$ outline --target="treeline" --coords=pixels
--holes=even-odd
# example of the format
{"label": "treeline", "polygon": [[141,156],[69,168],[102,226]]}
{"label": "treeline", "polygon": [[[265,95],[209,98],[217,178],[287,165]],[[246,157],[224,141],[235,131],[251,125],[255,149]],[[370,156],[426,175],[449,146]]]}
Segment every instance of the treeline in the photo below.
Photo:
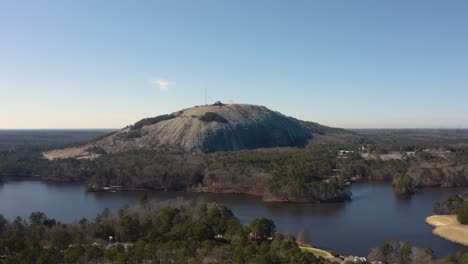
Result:
{"label": "treeline", "polygon": [[[202,154],[182,154],[151,151],[133,151],[124,153],[103,155],[94,160],[82,160],[70,159],[49,161],[42,158],[41,148],[18,149],[10,151],[0,151],[0,176],[38,177],[42,179],[58,181],[87,181],[92,189],[98,190],[108,186],[121,186],[125,188],[145,188],[149,189],[251,194],[261,196],[268,201],[346,201],[350,195],[343,186],[350,180],[384,180],[393,182],[396,192],[406,195],[413,193],[416,189],[429,186],[438,187],[468,186],[468,149],[459,148],[445,158],[408,157],[398,160],[363,159],[358,151],[351,146],[329,145],[316,145],[310,148],[283,148]],[[343,156],[336,156],[341,149],[348,149],[356,151]]]}
{"label": "treeline", "polygon": [[457,213],[459,208],[463,205],[464,202],[468,202],[468,193],[466,193],[462,195],[453,195],[449,197],[444,201],[440,201],[436,202],[433,208],[434,213],[442,215],[447,214],[455,214]]}
{"label": "treeline", "polygon": [[359,154],[350,155],[347,159],[342,159],[339,164],[341,175],[348,178],[355,177],[371,180],[384,180],[391,181],[397,176],[404,174],[409,168],[411,163],[405,160],[388,160],[372,159],[366,160],[362,158]]}
{"label": "treeline", "polygon": [[365,143],[378,145],[379,146],[384,146],[389,150],[396,150],[401,149],[402,146],[407,146],[426,147],[430,145],[436,146],[437,145],[449,145],[464,144],[468,143],[468,129],[359,129],[354,131],[356,132],[364,138]]}
{"label": "treeline", "polygon": [[0,151],[0,178],[21,177],[39,178],[40,179],[56,181],[85,181],[91,178],[95,173],[95,168],[92,162],[71,159],[52,161],[46,160],[42,158],[42,148],[26,148],[9,151]]}
{"label": "treeline", "polygon": [[356,178],[366,180],[383,180],[392,181],[396,192],[406,195],[413,193],[417,188],[432,187],[455,187],[468,186],[468,148],[454,148],[454,152],[449,154],[445,157],[434,157],[425,155],[425,151],[413,157],[405,157],[401,159],[392,159],[388,160],[374,159],[364,159],[357,153],[348,155],[345,159],[341,159],[337,165],[340,170],[341,175],[346,178]]}
{"label": "treeline", "polygon": [[341,146],[318,145],[313,148],[298,149],[294,148],[285,148],[205,154],[170,154],[151,151],[139,151],[103,156],[93,161],[80,161],[85,164],[74,170],[78,175],[89,175],[90,169],[95,171],[91,180],[91,185],[97,188],[110,185],[167,190],[184,190],[235,193],[245,193],[263,196],[266,200],[289,201],[343,201],[348,199],[350,194],[344,188],[346,182],[353,179],[370,180],[385,180],[393,182],[396,192],[405,195],[412,194],[417,188],[441,186],[445,187],[468,186],[468,150],[463,149],[451,154],[446,158],[433,158],[429,161],[418,157],[411,157],[399,160],[363,159],[359,153],[350,154],[345,158],[336,156]]}
{"label": "treeline", "polygon": [[354,153],[340,160],[339,166],[341,175],[346,179],[371,180],[383,180],[392,182],[395,192],[403,196],[407,196],[413,193],[416,186],[415,182],[412,177],[407,174],[408,170],[414,165],[411,161],[394,159],[389,160],[371,159],[363,159],[360,154]]}
{"label": "treeline", "polygon": [[464,225],[468,225],[468,193],[461,195],[451,195],[448,199],[444,201],[440,201],[436,202],[433,208],[434,213],[443,215],[444,214],[457,214],[457,219],[459,223]]}
{"label": "treeline", "polygon": [[124,153],[115,155],[106,155],[94,161],[97,171],[90,181],[91,188],[98,189],[104,186],[120,186],[169,190],[183,190],[232,193],[245,193],[263,196],[267,200],[290,201],[343,201],[349,199],[349,193],[345,190],[343,181],[328,179],[333,171],[336,157],[333,150],[324,149],[308,150],[286,149],[271,151],[248,151],[217,153],[206,155],[182,155],[158,153],[149,151],[141,151]]}
{"label": "treeline", "polygon": [[[11,177],[46,177],[53,180],[83,180],[89,178],[89,175],[81,175],[76,170],[63,174],[63,178],[58,176],[61,172],[72,168],[76,168],[76,162],[70,160],[64,161],[50,162],[42,159],[42,152],[49,150],[68,147],[82,144],[91,140],[96,140],[114,133],[109,130],[12,130],[0,131],[0,178]],[[53,175],[48,177],[49,174]]]}
{"label": "treeline", "polygon": [[338,178],[329,180],[336,165],[336,158],[335,149],[330,149],[324,146],[311,149],[282,149],[215,153],[206,155],[178,154],[171,154],[152,151],[135,151],[117,154],[104,155],[94,160],[86,160],[68,159],[51,161],[42,159],[40,151],[32,151],[0,152],[0,175],[9,176],[35,177],[48,180],[59,181],[87,181],[91,189],[98,190],[108,186],[120,186],[126,188],[141,188],[159,190],[196,191],[230,193],[242,193],[263,196],[265,200],[278,201],[343,201],[349,199],[350,194],[344,189],[344,181]]}
{"label": "treeline", "polygon": [[89,184],[92,189],[98,190],[106,186],[122,186],[128,188],[142,188],[158,190],[175,191],[181,191],[185,190],[191,186],[195,186],[202,183],[204,175],[204,168],[206,163],[202,156],[194,155],[168,154],[150,151],[136,151],[118,154],[105,155],[95,160],[89,161],[81,161],[78,165],[80,169],[87,168],[91,168],[93,172],[92,176],[89,180]]}
{"label": "treeline", "polygon": [[145,118],[137,122],[129,128],[131,128],[131,130],[135,130],[140,129],[145,126],[150,125],[156,124],[162,121],[173,119],[177,116],[173,114],[165,114],[158,116],[149,118]]}
{"label": "treeline", "polygon": [[[257,218],[247,225],[241,225],[239,221],[228,208],[216,203],[198,203],[178,200],[157,204],[150,204],[146,197],[142,197],[139,208],[121,208],[115,216],[106,208],[92,221],[84,218],[75,223],[65,224],[49,218],[42,212],[33,212],[28,219],[18,217],[11,221],[0,215],[0,263],[11,264],[29,263],[34,264],[46,264],[65,263],[69,264],[102,263],[136,263],[256,263],[267,264],[271,263],[328,264],[331,260],[315,256],[310,252],[301,250],[293,236],[277,233],[274,222],[265,218]],[[444,264],[465,264],[468,260],[468,253],[459,252],[437,260],[430,248],[419,248],[405,242],[393,241],[371,250],[366,260],[357,263]]]}
{"label": "treeline", "polygon": [[111,130],[106,130],[101,130],[0,130],[0,151],[12,151],[20,149],[24,150],[28,149],[32,150],[37,149],[43,149],[59,148],[88,141],[107,133]]}
{"label": "treeline", "polygon": [[419,248],[414,246],[407,242],[391,241],[379,247],[377,247],[371,250],[367,258],[367,262],[359,262],[362,263],[379,263],[390,264],[394,263],[403,264],[464,264],[468,263],[468,254],[460,251],[454,254],[451,254],[441,259],[436,259],[431,248]]}
{"label": "treeline", "polygon": [[241,186],[238,189],[250,186],[255,186],[257,190],[264,193],[265,200],[296,201],[343,201],[348,199],[349,195],[344,188],[344,182],[338,180],[328,181],[336,165],[336,150],[323,146],[312,149],[279,149],[275,150],[230,152],[210,155],[206,178],[204,182],[208,185],[220,186],[228,184],[230,186]]}
{"label": "treeline", "polygon": [[14,263],[35,263],[39,264],[70,263],[305,263],[329,263],[324,259],[315,257],[312,253],[302,251],[296,243],[294,237],[276,233],[274,224],[271,220],[263,218],[253,220],[249,225],[242,226],[230,210],[221,205],[212,203],[174,202],[172,204],[154,205],[142,200],[140,207],[135,209],[123,208],[114,216],[106,209],[92,221],[83,219],[76,223],[62,224],[39,212],[31,214],[29,219],[16,218],[11,222],[0,216],[0,262],[7,264]]}

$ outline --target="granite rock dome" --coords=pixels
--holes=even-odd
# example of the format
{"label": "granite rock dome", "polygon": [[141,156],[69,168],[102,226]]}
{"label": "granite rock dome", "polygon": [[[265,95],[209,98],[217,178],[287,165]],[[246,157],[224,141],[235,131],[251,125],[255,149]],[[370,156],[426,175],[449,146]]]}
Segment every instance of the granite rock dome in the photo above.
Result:
{"label": "granite rock dome", "polygon": [[80,147],[51,151],[44,154],[46,158],[52,159],[61,158],[91,158],[108,153],[117,153],[139,149],[187,153],[207,153],[221,151],[234,151],[248,149],[283,147],[303,147],[309,144],[315,137],[322,138],[327,134],[344,134],[353,133],[344,130],[325,127],[315,123],[301,121],[271,110],[263,106],[242,104],[230,104],[226,105],[218,103],[214,105],[199,106],[186,109],[167,115],[144,119],[134,124],[94,142],[89,143]]}

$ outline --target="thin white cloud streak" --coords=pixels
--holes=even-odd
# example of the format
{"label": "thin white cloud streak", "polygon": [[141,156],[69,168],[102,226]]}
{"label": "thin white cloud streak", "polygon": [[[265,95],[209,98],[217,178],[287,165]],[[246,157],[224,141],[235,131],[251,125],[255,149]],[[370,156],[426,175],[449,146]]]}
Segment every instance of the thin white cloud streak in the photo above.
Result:
{"label": "thin white cloud streak", "polygon": [[159,88],[160,91],[169,91],[169,90],[175,83],[170,82],[166,80],[159,78],[152,78],[149,80],[150,84],[151,84]]}

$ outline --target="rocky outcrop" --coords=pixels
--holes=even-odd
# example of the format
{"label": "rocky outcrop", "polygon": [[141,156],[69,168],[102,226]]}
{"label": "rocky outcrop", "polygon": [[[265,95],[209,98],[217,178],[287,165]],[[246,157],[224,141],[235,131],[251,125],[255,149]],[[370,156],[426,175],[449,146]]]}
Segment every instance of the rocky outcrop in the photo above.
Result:
{"label": "rocky outcrop", "polygon": [[157,117],[143,119],[135,124],[96,142],[90,143],[80,147],[51,151],[43,154],[48,159],[66,158],[91,159],[106,153],[119,153],[134,150],[156,150],[179,153],[207,153],[221,151],[234,151],[246,149],[251,149],[281,147],[304,147],[317,138],[317,142],[332,140],[338,140],[357,137],[353,132],[322,126],[316,123],[304,122],[284,115],[262,106],[241,104],[215,104],[190,108],[174,113]]}

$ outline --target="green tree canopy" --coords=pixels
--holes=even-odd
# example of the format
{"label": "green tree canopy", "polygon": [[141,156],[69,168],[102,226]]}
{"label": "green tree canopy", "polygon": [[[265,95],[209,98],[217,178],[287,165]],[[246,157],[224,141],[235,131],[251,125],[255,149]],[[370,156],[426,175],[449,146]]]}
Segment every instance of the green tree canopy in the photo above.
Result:
{"label": "green tree canopy", "polygon": [[269,219],[262,217],[263,218],[258,218],[252,221],[249,227],[250,227],[251,232],[254,239],[260,240],[264,240],[270,237],[272,237],[275,232],[276,227],[273,221]]}
{"label": "green tree canopy", "polygon": [[460,207],[458,210],[458,220],[461,224],[466,225],[468,225],[468,202],[464,202]]}

